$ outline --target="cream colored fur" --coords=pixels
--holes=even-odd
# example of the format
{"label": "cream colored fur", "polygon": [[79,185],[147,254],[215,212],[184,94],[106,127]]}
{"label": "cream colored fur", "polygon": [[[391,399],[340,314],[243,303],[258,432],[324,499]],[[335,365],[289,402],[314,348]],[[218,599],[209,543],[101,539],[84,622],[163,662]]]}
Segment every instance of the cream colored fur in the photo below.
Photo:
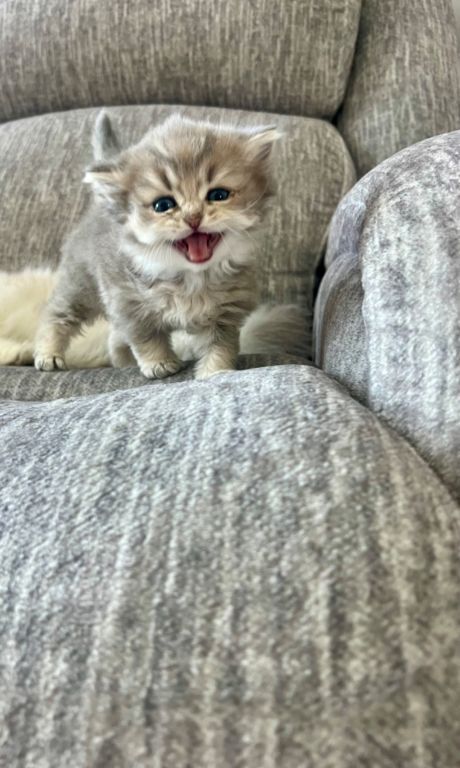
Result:
{"label": "cream colored fur", "polygon": [[[49,269],[27,269],[18,273],[0,272],[0,365],[24,365],[33,364],[33,356],[35,337],[43,309],[56,283],[56,273]],[[107,346],[108,326],[106,321],[101,318],[89,327],[84,325],[81,334],[72,339],[66,356],[68,368],[84,368],[101,367],[110,365]]]}

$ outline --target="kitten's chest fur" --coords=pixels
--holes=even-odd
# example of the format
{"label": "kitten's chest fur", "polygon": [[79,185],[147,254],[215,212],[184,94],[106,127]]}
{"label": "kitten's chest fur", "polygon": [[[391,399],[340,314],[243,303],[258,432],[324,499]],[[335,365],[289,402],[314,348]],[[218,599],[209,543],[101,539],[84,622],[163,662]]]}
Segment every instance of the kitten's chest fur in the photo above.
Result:
{"label": "kitten's chest fur", "polygon": [[256,305],[255,278],[250,268],[240,270],[231,275],[225,275],[221,273],[203,272],[197,274],[185,273],[170,279],[153,279],[141,274],[137,277],[139,295],[145,307],[146,312],[155,316],[158,325],[168,330],[182,329],[191,332],[203,330],[220,322],[236,324]]}

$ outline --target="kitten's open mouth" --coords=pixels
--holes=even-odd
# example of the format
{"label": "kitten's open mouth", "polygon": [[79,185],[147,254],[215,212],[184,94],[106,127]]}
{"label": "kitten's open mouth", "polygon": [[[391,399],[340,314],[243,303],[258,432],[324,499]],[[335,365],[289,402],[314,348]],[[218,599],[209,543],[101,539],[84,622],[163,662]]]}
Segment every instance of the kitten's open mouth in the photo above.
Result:
{"label": "kitten's open mouth", "polygon": [[222,234],[216,233],[195,232],[184,239],[174,241],[174,246],[183,253],[188,260],[193,263],[202,263],[210,260],[217,245],[222,238]]}

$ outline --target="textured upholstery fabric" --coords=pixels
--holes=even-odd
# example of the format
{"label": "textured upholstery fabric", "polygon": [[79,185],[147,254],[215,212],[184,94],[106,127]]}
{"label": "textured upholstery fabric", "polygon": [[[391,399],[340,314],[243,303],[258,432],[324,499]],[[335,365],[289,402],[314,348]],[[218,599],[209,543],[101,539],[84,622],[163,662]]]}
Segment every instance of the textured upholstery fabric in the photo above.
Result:
{"label": "textured upholstery fabric", "polygon": [[[90,138],[97,110],[78,110],[7,123],[0,128],[0,266],[11,271],[30,264],[57,263],[63,238],[77,222],[87,199],[88,190],[81,182],[85,168],[91,160]],[[319,257],[329,223],[336,206],[355,178],[352,164],[340,134],[328,123],[324,121],[231,111],[190,108],[181,110],[194,117],[210,116],[217,120],[241,121],[247,124],[276,123],[286,135],[274,148],[275,175],[279,183],[280,193],[272,208],[267,234],[261,246],[261,284],[264,295],[284,301],[298,301],[310,307],[314,265]],[[139,138],[152,123],[169,113],[174,107],[128,107],[110,110],[126,145]]]}
{"label": "textured upholstery fabric", "polygon": [[[33,402],[92,395],[146,386],[166,386],[193,380],[192,366],[171,377],[161,380],[147,380],[137,368],[114,369],[110,367],[97,369],[71,370],[49,373],[36,371],[32,366],[0,367],[0,400],[15,400],[25,402],[29,401]],[[287,355],[240,355],[236,364],[239,370],[270,366],[302,364],[300,365],[311,365],[305,359]]]}
{"label": "textured upholstery fabric", "polygon": [[432,768],[456,768],[460,751],[458,708],[460,693],[460,534],[457,505],[415,451],[318,370],[308,366],[283,366],[222,375],[210,381],[167,384],[45,403],[3,403],[0,409],[0,507],[3,511],[0,550],[0,610],[2,761],[9,768],[152,768],[235,768]]}
{"label": "textured upholstery fabric", "polygon": [[460,39],[460,0],[452,0],[455,14],[457,29],[457,33]]}
{"label": "textured upholstery fabric", "polygon": [[352,258],[343,257],[333,260],[324,278],[315,308],[314,353],[317,363],[337,379],[346,385],[349,392],[361,402],[367,402],[368,386],[368,364],[366,352],[366,328],[362,311],[363,297],[362,277],[359,264]]}
{"label": "textured upholstery fabric", "polygon": [[9,119],[49,111],[104,104],[183,103],[291,113],[315,117],[333,116],[342,101],[352,61],[359,22],[361,0],[285,0],[281,4],[266,0],[155,0],[77,0],[3,0],[0,7],[0,118]]}
{"label": "textured upholstery fabric", "polygon": [[383,160],[404,147],[431,136],[460,128],[460,87],[458,61],[459,51],[451,0],[363,0],[359,37],[350,81],[339,125],[361,176]]}
{"label": "textured upholstery fabric", "polygon": [[460,497],[460,219],[460,131],[423,142],[400,153],[379,166],[356,185],[339,207],[332,224],[327,260],[331,265],[321,286],[316,312],[317,362],[327,372],[339,380],[364,402],[409,439],[436,470],[456,495]]}

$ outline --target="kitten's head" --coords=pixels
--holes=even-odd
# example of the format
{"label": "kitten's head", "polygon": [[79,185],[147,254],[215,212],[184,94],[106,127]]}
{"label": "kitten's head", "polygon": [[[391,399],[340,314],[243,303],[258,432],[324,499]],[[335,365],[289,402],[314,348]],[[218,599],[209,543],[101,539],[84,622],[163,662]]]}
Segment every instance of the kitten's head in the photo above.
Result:
{"label": "kitten's head", "polygon": [[269,162],[272,145],[279,135],[274,127],[244,129],[198,122],[175,115],[149,131],[139,144],[122,153],[113,161],[96,165],[87,172],[85,180],[90,183],[97,198],[104,203],[123,225],[129,240],[145,262],[150,261],[159,268],[200,271],[225,260],[240,263],[246,261],[253,248],[253,233],[261,226],[268,199],[272,193]]}

